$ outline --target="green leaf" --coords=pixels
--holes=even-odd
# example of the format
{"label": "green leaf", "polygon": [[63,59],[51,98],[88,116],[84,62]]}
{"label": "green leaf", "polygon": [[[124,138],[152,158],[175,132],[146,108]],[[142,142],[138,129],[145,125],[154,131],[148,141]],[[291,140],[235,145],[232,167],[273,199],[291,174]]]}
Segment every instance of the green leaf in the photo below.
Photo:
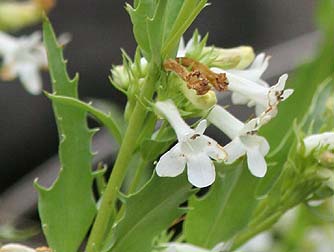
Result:
{"label": "green leaf", "polygon": [[170,36],[167,38],[163,48],[162,54],[166,57],[170,57],[173,52],[178,45],[179,41],[183,34],[189,27],[195,19],[207,4],[207,0],[185,0],[183,4],[181,9],[179,10],[178,15],[174,22],[174,23],[170,32]]}
{"label": "green leaf", "polygon": [[[86,115],[85,111],[63,104],[53,102],[53,106],[57,123],[60,138],[59,155],[61,167],[59,176],[51,188],[46,189],[35,183],[35,185],[39,193],[39,198],[38,207],[44,233],[49,245],[54,251],[63,252],[76,252],[83,240],[91,224],[96,212],[95,201],[91,190],[93,179],[91,168],[92,156],[90,148],[91,140],[94,131],[88,129],[86,119]],[[53,89],[56,94],[77,98],[77,86],[78,78],[71,80],[68,76],[65,62],[63,58],[61,47],[57,43],[53,30],[49,21],[45,18],[43,25],[44,40],[47,51],[50,71],[53,85]]]}
{"label": "green leaf", "polygon": [[140,147],[141,154],[143,159],[147,161],[154,161],[158,156],[166,151],[176,139],[175,133],[173,129],[171,127],[167,127],[159,130],[157,136],[152,139],[144,139]]}
{"label": "green leaf", "polygon": [[[310,108],[304,119],[303,124],[303,130],[309,134],[314,134],[326,131],[334,130],[334,122],[333,118],[334,112],[334,104],[331,102],[334,101],[334,81],[330,78],[325,80],[323,84],[319,86],[315,94]],[[332,103],[332,107],[328,106]]]}
{"label": "green leaf", "polygon": [[172,222],[185,213],[185,209],[178,207],[188,199],[193,192],[189,183],[186,178],[186,173],[174,178],[161,178],[154,174],[152,178],[140,192],[125,198],[126,210],[124,218],[113,228],[112,233],[113,235],[111,241],[107,242],[105,251],[120,252],[152,252],[152,247],[153,239],[170,226]]}
{"label": "green leaf", "polygon": [[135,1],[134,8],[128,4],[127,3],[126,8],[130,16],[131,20],[133,24],[133,32],[136,40],[138,44],[142,50],[145,56],[149,59],[151,54],[150,51],[150,46],[149,37],[147,29],[147,19],[152,18],[154,14],[156,8],[157,2],[156,0],[137,0],[139,1]]}
{"label": "green leaf", "polygon": [[206,4],[208,0],[137,0],[134,4],[134,8],[129,5],[126,6],[133,24],[133,30],[136,41],[142,50],[145,57],[150,60],[152,56],[156,63],[160,64],[161,55],[161,51],[164,51],[162,57],[171,57],[172,52],[177,48],[180,39],[182,35],[188,28]]}
{"label": "green leaf", "polygon": [[191,209],[188,214],[184,226],[185,234],[187,242],[191,243],[198,246],[211,249],[217,244],[223,241],[226,241],[246,226],[250,220],[253,210],[258,201],[254,198],[255,185],[258,180],[249,173],[245,161],[234,163],[225,173],[217,175],[216,180],[209,192],[204,198],[192,198],[189,205]]}
{"label": "green leaf", "polygon": [[47,96],[58,104],[62,104],[67,105],[71,107],[74,107],[84,112],[88,112],[92,115],[103,124],[105,125],[110,132],[115,138],[115,140],[119,143],[121,143],[123,133],[118,125],[113,119],[110,115],[106,114],[103,112],[86,103],[81,101],[76,98],[49,94],[47,94]]}
{"label": "green leaf", "polygon": [[309,110],[314,95],[319,85],[334,72],[334,50],[333,43],[334,29],[331,29],[334,9],[333,4],[329,4],[329,0],[322,0],[322,4],[327,3],[329,8],[321,8],[319,13],[322,17],[322,27],[324,34],[324,40],[319,47],[321,49],[316,57],[310,62],[300,67],[288,83],[289,88],[293,88],[296,92],[279,106],[279,113],[276,118],[261,130],[260,134],[267,138],[273,151],[268,161],[275,164],[268,171],[267,175],[259,184],[257,194],[261,196],[266,194],[270,190],[281,173],[283,167],[283,163],[286,161],[289,149],[294,140],[292,127],[294,120],[301,122]]}

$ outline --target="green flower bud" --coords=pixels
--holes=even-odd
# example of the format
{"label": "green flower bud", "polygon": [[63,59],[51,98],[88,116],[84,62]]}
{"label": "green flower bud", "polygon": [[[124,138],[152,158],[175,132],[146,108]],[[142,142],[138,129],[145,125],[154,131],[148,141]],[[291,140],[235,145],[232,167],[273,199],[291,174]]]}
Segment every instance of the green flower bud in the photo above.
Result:
{"label": "green flower bud", "polygon": [[124,66],[122,65],[118,65],[114,67],[113,68],[111,71],[112,76],[112,80],[113,84],[122,89],[127,90],[129,85],[129,75]]}
{"label": "green flower bud", "polygon": [[214,58],[213,59],[210,63],[210,67],[218,67],[224,69],[244,69],[248,67],[253,61],[255,57],[255,54],[253,48],[248,46],[241,46],[239,47],[238,47],[227,49],[211,47],[205,47],[203,50],[203,54],[210,54]]}
{"label": "green flower bud", "polygon": [[322,178],[325,179],[324,185],[325,183],[325,185],[333,190],[334,190],[334,174],[333,170],[327,169],[323,168],[325,169],[321,169],[318,171],[318,175]]}
{"label": "green flower bud", "polygon": [[334,169],[334,153],[333,153],[330,151],[326,151],[322,152],[319,156],[319,160],[320,164],[324,166],[325,167],[331,168]]}
{"label": "green flower bud", "polygon": [[26,26],[33,25],[37,23],[41,20],[43,11],[47,12],[55,5],[55,0],[29,0],[22,2],[0,2],[0,30],[17,30],[22,28]]}

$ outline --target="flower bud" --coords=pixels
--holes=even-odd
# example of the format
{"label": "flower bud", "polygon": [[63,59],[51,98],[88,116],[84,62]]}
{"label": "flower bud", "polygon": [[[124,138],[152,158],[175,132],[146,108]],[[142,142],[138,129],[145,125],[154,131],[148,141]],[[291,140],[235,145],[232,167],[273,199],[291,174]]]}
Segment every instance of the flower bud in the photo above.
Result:
{"label": "flower bud", "polygon": [[20,29],[26,26],[32,25],[37,23],[41,20],[43,12],[47,12],[51,10],[55,4],[55,0],[29,0],[22,2],[0,2],[0,30],[15,30]]}
{"label": "flower bud", "polygon": [[324,151],[324,152],[320,154],[319,158],[319,162],[325,167],[332,168],[334,168],[334,153],[333,153],[330,151]]}
{"label": "flower bud", "polygon": [[205,110],[209,109],[214,106],[217,102],[217,98],[215,92],[211,90],[206,93],[207,94],[202,95],[198,95],[196,91],[196,90],[188,88],[184,82],[181,87],[182,92],[187,99],[191,102],[194,107],[201,110]]}
{"label": "flower bud", "polygon": [[118,86],[118,87],[122,89],[127,90],[127,89],[129,85],[129,76],[124,66],[122,65],[118,65],[114,67],[113,67],[112,71],[111,69],[113,83]]}
{"label": "flower bud", "polygon": [[318,171],[318,175],[322,178],[326,180],[324,184],[333,190],[334,190],[334,174],[333,170],[323,168]]}
{"label": "flower bud", "polygon": [[248,67],[253,61],[255,57],[255,54],[252,47],[246,46],[241,46],[237,47],[228,49],[211,47],[206,47],[202,50],[204,54],[209,53],[211,53],[214,59],[210,64],[210,67],[216,67],[224,69],[244,69]]}

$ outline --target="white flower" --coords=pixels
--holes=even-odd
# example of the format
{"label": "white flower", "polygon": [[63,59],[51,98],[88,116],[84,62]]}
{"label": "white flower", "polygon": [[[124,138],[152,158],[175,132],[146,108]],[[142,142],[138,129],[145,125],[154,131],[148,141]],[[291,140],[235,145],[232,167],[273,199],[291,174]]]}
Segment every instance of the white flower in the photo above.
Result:
{"label": "white flower", "polygon": [[240,250],[242,251],[249,252],[266,252],[271,251],[271,250],[273,246],[273,239],[271,233],[267,232],[266,232],[258,235],[253,238],[243,246],[242,247]]}
{"label": "white flower", "polygon": [[212,249],[210,250],[192,245],[193,244],[182,243],[173,242],[165,244],[167,248],[163,251],[166,252],[218,252],[223,251],[220,249],[224,248],[224,244],[222,243],[219,244]]}
{"label": "white flower", "polygon": [[209,252],[209,250],[195,246],[190,244],[180,243],[169,243],[165,245],[167,246],[166,250],[163,251],[165,252]]}
{"label": "white flower", "polygon": [[312,151],[317,148],[322,148],[320,147],[328,146],[328,149],[334,149],[334,132],[323,132],[325,133],[311,135],[305,138],[304,137],[305,153],[307,155]]}
{"label": "white flower", "polygon": [[279,78],[277,85],[270,87],[261,78],[262,73],[264,72],[268,65],[268,58],[266,58],[264,54],[260,54],[256,59],[248,70],[232,70],[226,71],[219,68],[212,68],[212,71],[219,73],[225,73],[229,82],[228,89],[233,92],[232,99],[233,103],[238,104],[248,104],[248,106],[256,106],[256,114],[259,115],[265,111],[272,111],[272,115],[276,115],[279,102],[283,101],[289,97],[293,92],[292,88],[284,90],[286,81],[288,77],[286,73]]}
{"label": "white flower", "polygon": [[[270,57],[265,55],[266,54],[262,53],[258,55],[257,55],[255,59],[249,68],[244,70],[234,69],[229,70],[229,73],[238,76],[248,79],[261,86],[265,87],[269,87],[269,84],[261,79],[261,77],[268,67]],[[262,106],[257,105],[254,101],[243,95],[239,93],[235,92],[233,92],[231,96],[232,103],[235,104],[239,104],[241,105],[246,104],[250,107],[255,106],[256,115],[262,114],[263,110]]]}
{"label": "white flower", "polygon": [[256,135],[257,130],[265,123],[266,123],[268,118],[264,121],[262,117],[256,118],[251,120],[245,124],[236,118],[221,106],[217,105],[210,111],[207,119],[227,135],[232,141],[224,147],[224,148],[227,153],[227,163],[232,163],[240,157],[246,154],[248,167],[250,171],[254,176],[259,177],[265,176],[267,169],[267,165],[264,157],[269,151],[269,145],[266,139],[263,137]]}
{"label": "white flower", "polygon": [[162,156],[158,162],[156,167],[156,171],[159,176],[174,177],[179,175],[183,172],[186,165],[187,165],[188,180],[193,185],[200,188],[211,185],[215,179],[215,168],[213,162],[210,158],[219,161],[226,159],[226,154],[222,147],[214,140],[204,135],[203,134],[207,126],[206,120],[201,120],[195,130],[190,128],[185,122],[180,115],[177,108],[171,100],[161,101],[157,102],[155,106],[158,112],[164,116],[170,123],[177,135],[178,143]]}
{"label": "white flower", "polygon": [[0,75],[3,80],[11,80],[18,77],[27,91],[33,94],[39,94],[42,89],[42,81],[39,72],[41,68],[47,67],[47,59],[45,50],[41,42],[41,36],[40,32],[36,32],[29,36],[25,36],[18,38],[13,37],[0,31],[0,54],[3,58],[3,64]]}
{"label": "white flower", "polygon": [[10,244],[5,245],[0,248],[0,252],[36,252],[36,250],[26,246],[19,244],[12,243]]}

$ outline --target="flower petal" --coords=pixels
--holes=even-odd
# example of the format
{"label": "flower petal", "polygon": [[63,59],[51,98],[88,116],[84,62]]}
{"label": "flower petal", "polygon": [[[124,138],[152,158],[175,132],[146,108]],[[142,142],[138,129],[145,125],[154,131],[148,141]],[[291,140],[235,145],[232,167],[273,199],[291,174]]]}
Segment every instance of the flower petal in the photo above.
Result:
{"label": "flower petal", "polygon": [[239,105],[240,103],[240,105],[247,104],[250,100],[249,98],[238,93],[234,92],[233,92],[231,96],[231,100],[233,104]]}
{"label": "flower petal", "polygon": [[248,148],[247,151],[247,161],[248,167],[250,171],[254,176],[259,177],[264,177],[266,173],[267,169],[267,165],[263,155],[258,147],[254,147],[252,148]]}
{"label": "flower petal", "polygon": [[201,136],[204,145],[205,145],[202,150],[206,152],[208,156],[217,161],[222,161],[227,159],[227,154],[223,147],[220,145],[213,139],[207,136],[203,136],[205,135]]}
{"label": "flower petal", "polygon": [[229,164],[233,163],[235,161],[242,156],[246,154],[246,151],[242,143],[238,137],[237,137],[228,144],[224,146],[224,148],[227,154],[227,158],[226,163]]}
{"label": "flower petal", "polygon": [[285,100],[287,99],[287,98],[293,94],[294,90],[292,89],[288,89],[284,90],[284,91],[281,97],[283,102]]}
{"label": "flower petal", "polygon": [[197,155],[192,155],[188,157],[187,163],[187,167],[188,179],[190,183],[199,188],[207,187],[213,183],[215,179],[215,168],[213,163],[209,157],[205,154],[201,153]]}
{"label": "flower petal", "polygon": [[277,84],[274,86],[272,87],[275,87],[276,90],[282,90],[280,91],[284,90],[286,82],[288,78],[288,74],[284,74],[281,76],[280,77]]}
{"label": "flower petal", "polygon": [[181,145],[177,144],[176,145],[162,156],[158,162],[156,166],[156,171],[158,176],[163,177],[174,177],[180,175],[183,171],[185,167],[186,163],[186,159],[185,158],[180,151],[180,146]]}
{"label": "flower petal", "polygon": [[173,243],[166,243],[167,249],[163,251],[165,252],[209,252],[208,250],[195,246],[191,244],[181,243],[171,242]]}
{"label": "flower petal", "polygon": [[205,131],[207,127],[207,120],[203,119],[205,120],[201,120],[198,124],[195,129],[195,133],[202,135]]}
{"label": "flower petal", "polygon": [[17,73],[18,71],[18,76],[23,85],[27,91],[34,95],[37,95],[41,93],[42,89],[42,82],[38,67],[34,64],[28,63],[18,66],[18,67]]}
{"label": "flower petal", "polygon": [[256,116],[258,116],[262,114],[266,109],[266,107],[260,104],[256,104],[255,107],[255,112]]}

